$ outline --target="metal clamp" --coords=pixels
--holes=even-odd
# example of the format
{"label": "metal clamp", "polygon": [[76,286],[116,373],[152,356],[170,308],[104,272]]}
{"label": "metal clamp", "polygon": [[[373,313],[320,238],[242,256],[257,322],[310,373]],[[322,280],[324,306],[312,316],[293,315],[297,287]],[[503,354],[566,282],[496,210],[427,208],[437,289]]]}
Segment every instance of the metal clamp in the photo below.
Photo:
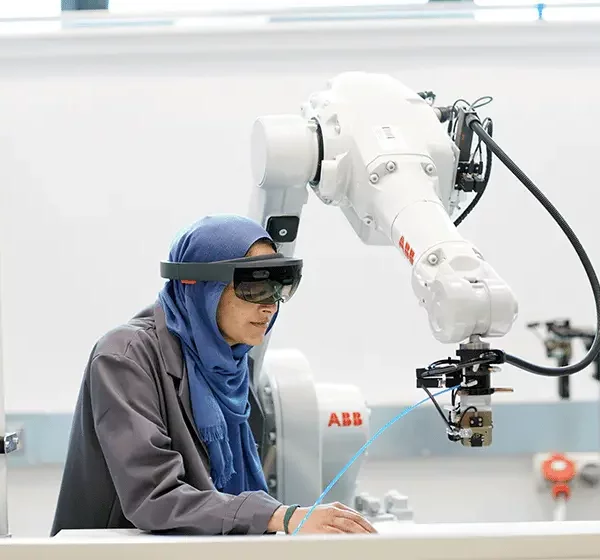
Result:
{"label": "metal clamp", "polygon": [[18,432],[13,432],[7,434],[0,438],[0,455],[5,455],[17,451],[20,447],[20,438]]}

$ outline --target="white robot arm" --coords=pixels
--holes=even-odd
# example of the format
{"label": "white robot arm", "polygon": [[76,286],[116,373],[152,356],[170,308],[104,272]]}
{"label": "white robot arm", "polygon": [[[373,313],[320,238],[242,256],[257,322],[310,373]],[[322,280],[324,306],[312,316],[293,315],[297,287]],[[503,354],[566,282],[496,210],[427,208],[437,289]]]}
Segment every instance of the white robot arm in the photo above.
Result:
{"label": "white robot arm", "polygon": [[458,201],[455,187],[460,150],[440,124],[439,113],[420,96],[389,75],[354,73],[340,74],[329,83],[329,88],[313,95],[302,108],[302,114],[261,117],[256,121],[252,138],[252,160],[254,179],[263,192],[262,207],[253,212],[264,223],[270,220],[276,224],[279,215],[284,225],[274,233],[284,230],[289,236],[296,221],[287,225],[283,216],[299,216],[309,186],[324,204],[339,206],[360,239],[370,245],[394,245],[413,267],[412,282],[413,291],[427,312],[432,335],[442,343],[458,343],[476,335],[483,337],[501,337],[509,331],[517,316],[517,303],[513,293],[476,248],[459,234],[450,217]]}
{"label": "white robot arm", "polygon": [[[324,204],[339,207],[361,240],[368,245],[390,245],[398,249],[412,267],[412,288],[421,305],[426,309],[433,336],[442,343],[459,343],[460,373],[445,374],[417,371],[418,386],[425,388],[440,386],[462,387],[453,394],[453,406],[447,420],[449,438],[468,446],[490,446],[492,429],[490,367],[468,366],[470,360],[476,362],[490,346],[480,338],[505,336],[516,320],[518,307],[513,293],[476,248],[459,234],[450,216],[456,208],[462,194],[456,188],[465,147],[457,145],[441,123],[443,114],[420,95],[388,75],[352,72],[340,74],[330,81],[326,89],[311,96],[298,115],[278,115],[259,117],[255,123],[252,136],[252,166],[255,185],[250,215],[266,227],[285,255],[292,257],[302,210],[311,189]],[[261,368],[268,341],[252,352],[256,371]]]}

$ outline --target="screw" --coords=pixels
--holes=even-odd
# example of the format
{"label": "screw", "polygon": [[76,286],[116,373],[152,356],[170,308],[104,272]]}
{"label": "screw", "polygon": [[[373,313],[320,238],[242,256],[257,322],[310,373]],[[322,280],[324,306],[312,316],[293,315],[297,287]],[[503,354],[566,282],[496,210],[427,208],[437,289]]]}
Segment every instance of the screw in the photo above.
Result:
{"label": "screw", "polygon": [[276,436],[275,432],[272,431],[268,433],[270,434],[268,435],[270,444],[274,444],[276,440]]}
{"label": "screw", "polygon": [[424,168],[425,172],[429,175],[433,174],[434,170],[435,170],[434,166],[430,163],[428,163]]}
{"label": "screw", "polygon": [[396,163],[393,161],[388,161],[386,165],[386,170],[391,173],[392,171],[393,173],[396,169]]}
{"label": "screw", "polygon": [[271,489],[273,489],[276,487],[277,483],[276,479],[274,477],[270,477],[272,478],[269,478],[268,484]]}
{"label": "screw", "polygon": [[264,387],[263,391],[265,395],[271,395],[272,391],[270,385],[269,387],[268,385]]}
{"label": "screw", "polygon": [[367,225],[369,226],[373,223],[373,219],[372,216],[368,215],[367,215],[363,218],[363,222]]}
{"label": "screw", "polygon": [[280,231],[278,232],[281,237],[285,237],[288,233],[287,229],[283,228],[285,229],[278,230]]}
{"label": "screw", "polygon": [[433,253],[429,255],[427,259],[430,265],[436,265],[438,262],[438,256],[434,253]]}
{"label": "screw", "polygon": [[374,184],[378,182],[379,180],[379,175],[375,173],[374,173],[369,176],[369,181]]}

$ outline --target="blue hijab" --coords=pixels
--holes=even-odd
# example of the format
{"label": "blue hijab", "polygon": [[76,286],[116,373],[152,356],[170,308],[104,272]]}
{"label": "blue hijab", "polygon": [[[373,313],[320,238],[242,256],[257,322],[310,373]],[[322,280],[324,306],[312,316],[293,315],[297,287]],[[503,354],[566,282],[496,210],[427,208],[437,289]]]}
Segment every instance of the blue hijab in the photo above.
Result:
{"label": "blue hijab", "polygon": [[[208,448],[213,482],[219,491],[237,495],[243,491],[268,490],[254,439],[248,422],[250,407],[248,399],[249,379],[248,353],[252,346],[239,344],[232,347],[224,340],[217,325],[216,312],[221,295],[227,284],[219,282],[198,282],[192,285],[169,280],[159,294],[159,300],[165,312],[167,328],[181,341],[188,376],[193,416],[200,435]],[[172,262],[208,262],[243,257],[256,241],[265,238],[273,242],[266,230],[256,222],[242,216],[223,214],[203,218],[181,233],[171,247],[169,258]],[[276,314],[268,328],[272,329]]]}

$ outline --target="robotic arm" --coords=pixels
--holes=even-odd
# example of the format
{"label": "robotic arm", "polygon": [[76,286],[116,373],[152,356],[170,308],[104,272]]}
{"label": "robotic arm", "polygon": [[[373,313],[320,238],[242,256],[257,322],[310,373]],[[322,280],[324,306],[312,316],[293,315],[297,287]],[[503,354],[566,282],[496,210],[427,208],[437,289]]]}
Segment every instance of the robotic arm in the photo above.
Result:
{"label": "robotic arm", "polygon": [[[459,234],[450,216],[457,207],[473,170],[466,166],[471,149],[471,131],[461,126],[455,142],[440,124],[451,115],[451,110],[434,108],[426,99],[390,76],[353,72],[339,75],[329,82],[327,89],[313,95],[302,107],[300,115],[261,116],[255,123],[252,136],[252,168],[256,185],[251,215],[265,226],[286,256],[292,256],[303,206],[307,200],[309,188],[325,204],[339,207],[361,240],[368,245],[390,245],[396,248],[412,267],[412,288],[421,305],[425,308],[433,336],[442,343],[462,343],[457,354],[464,365],[457,375],[445,375],[443,371],[417,370],[418,385],[425,389],[443,385],[461,387],[453,393],[453,406],[447,419],[439,409],[447,425],[449,438],[469,446],[490,445],[492,428],[490,366],[476,360],[490,346],[480,338],[506,335],[516,319],[518,306],[513,293],[476,248]],[[260,368],[267,342],[253,354],[255,368]]]}

